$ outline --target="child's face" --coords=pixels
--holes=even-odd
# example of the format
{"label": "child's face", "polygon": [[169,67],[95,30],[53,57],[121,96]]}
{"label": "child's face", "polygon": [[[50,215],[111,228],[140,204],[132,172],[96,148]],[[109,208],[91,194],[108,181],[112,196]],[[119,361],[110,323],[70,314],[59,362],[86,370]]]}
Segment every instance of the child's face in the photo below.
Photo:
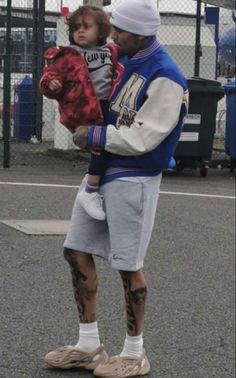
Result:
{"label": "child's face", "polygon": [[73,38],[76,44],[78,44],[83,47],[91,47],[97,45],[99,38],[99,33],[98,26],[94,18],[95,17],[89,16],[91,15],[87,15],[85,16],[79,16],[77,24],[77,28],[78,29],[73,32]]}

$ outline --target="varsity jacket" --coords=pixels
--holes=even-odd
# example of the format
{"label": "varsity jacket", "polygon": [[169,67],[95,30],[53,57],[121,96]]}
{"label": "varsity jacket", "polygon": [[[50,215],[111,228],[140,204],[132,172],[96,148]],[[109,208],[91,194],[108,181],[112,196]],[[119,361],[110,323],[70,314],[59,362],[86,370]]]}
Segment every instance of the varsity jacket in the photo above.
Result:
{"label": "varsity jacket", "polygon": [[173,155],[180,135],[188,107],[188,90],[186,80],[173,60],[164,49],[154,35],[149,40],[146,46],[131,58],[125,57],[118,62],[116,76],[113,85],[113,91],[110,98],[109,115],[109,124],[105,127],[93,126],[89,127],[88,142],[90,146],[102,148],[110,152],[109,166],[104,177],[104,183],[116,178],[134,176],[153,176],[159,174],[163,169],[168,167],[170,159]]}
{"label": "varsity jacket", "polygon": [[[109,44],[109,46],[103,45],[88,49],[84,49],[77,46],[53,47],[46,50],[44,57],[47,61],[47,65],[44,69],[43,75],[39,84],[40,91],[49,98],[57,100],[59,105],[60,121],[66,127],[73,133],[78,125],[89,125],[92,123],[103,124],[103,116],[100,104],[99,99],[107,99],[109,95],[112,81],[113,71],[112,65],[115,64],[115,48]],[[58,90],[54,91],[50,90],[49,82],[54,79],[58,79],[62,86]]]}

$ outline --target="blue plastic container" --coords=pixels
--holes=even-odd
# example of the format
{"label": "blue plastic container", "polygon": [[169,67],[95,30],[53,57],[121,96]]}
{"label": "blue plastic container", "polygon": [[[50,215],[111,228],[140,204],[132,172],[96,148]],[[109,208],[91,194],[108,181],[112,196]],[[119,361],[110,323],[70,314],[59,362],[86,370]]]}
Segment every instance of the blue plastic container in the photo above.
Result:
{"label": "blue plastic container", "polygon": [[226,97],[226,121],[225,142],[225,148],[226,152],[232,159],[236,159],[236,80],[232,80],[227,82],[224,86]]}
{"label": "blue plastic container", "polygon": [[33,109],[33,93],[32,80],[30,76],[26,75],[16,88],[14,98],[14,120],[13,137],[21,139],[30,139],[32,133]]}

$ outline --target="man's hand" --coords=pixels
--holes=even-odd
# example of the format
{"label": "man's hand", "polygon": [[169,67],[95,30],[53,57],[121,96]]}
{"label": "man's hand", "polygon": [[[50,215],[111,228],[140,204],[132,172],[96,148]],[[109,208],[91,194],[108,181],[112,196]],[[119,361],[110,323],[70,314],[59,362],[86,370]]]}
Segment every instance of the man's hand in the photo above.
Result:
{"label": "man's hand", "polygon": [[73,143],[80,148],[84,150],[88,149],[87,148],[87,142],[88,130],[88,126],[78,126],[74,134],[73,135]]}

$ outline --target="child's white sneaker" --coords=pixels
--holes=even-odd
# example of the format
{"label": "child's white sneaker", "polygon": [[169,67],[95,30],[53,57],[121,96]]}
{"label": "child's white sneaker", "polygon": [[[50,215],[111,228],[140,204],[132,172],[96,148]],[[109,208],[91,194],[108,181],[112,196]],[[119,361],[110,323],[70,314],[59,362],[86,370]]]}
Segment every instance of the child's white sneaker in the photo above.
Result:
{"label": "child's white sneaker", "polygon": [[106,215],[103,209],[103,196],[102,196],[97,192],[90,193],[86,192],[83,188],[78,194],[77,198],[79,202],[82,207],[87,213],[89,215],[93,218],[99,220],[105,220],[106,216]]}

